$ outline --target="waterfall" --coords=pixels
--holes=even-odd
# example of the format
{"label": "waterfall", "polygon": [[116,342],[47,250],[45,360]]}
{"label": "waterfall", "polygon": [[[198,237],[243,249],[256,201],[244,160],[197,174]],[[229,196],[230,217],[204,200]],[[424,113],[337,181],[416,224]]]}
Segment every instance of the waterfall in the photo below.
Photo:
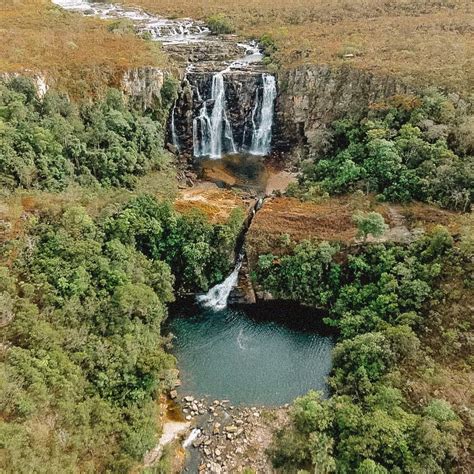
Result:
{"label": "waterfall", "polygon": [[175,114],[176,104],[173,108],[171,116],[171,129],[172,143],[176,148],[179,152],[180,148],[178,138],[176,133],[175,122]]}
{"label": "waterfall", "polygon": [[238,258],[235,266],[231,274],[221,283],[210,289],[206,294],[198,296],[197,300],[205,307],[211,308],[215,310],[221,310],[226,308],[228,299],[231,292],[237,283],[240,271],[243,261],[243,253],[241,253]]}
{"label": "waterfall", "polygon": [[183,448],[185,449],[189,447],[200,435],[201,433],[201,429],[197,428],[194,428],[189,435],[185,440],[182,445]]}
{"label": "waterfall", "polygon": [[195,157],[206,156],[213,158],[221,158],[223,153],[237,153],[234,141],[232,127],[227,116],[225,92],[225,85],[223,71],[213,75],[212,80],[211,92],[212,110],[210,116],[208,109],[208,101],[204,101],[198,117],[193,120],[193,139],[194,153]]}
{"label": "waterfall", "polygon": [[197,300],[202,306],[216,310],[221,310],[226,308],[229,297],[234,287],[237,285],[240,271],[242,267],[245,255],[245,249],[244,247],[246,234],[256,214],[262,207],[264,202],[264,198],[260,197],[256,201],[244,224],[241,234],[237,241],[236,252],[238,252],[238,256],[233,270],[229,276],[221,283],[216,285],[209,290],[206,294],[197,296]]}
{"label": "waterfall", "polygon": [[193,143],[194,155],[197,157],[210,155],[211,131],[212,127],[211,120],[207,112],[207,105],[205,101],[200,110],[199,116],[193,120]]}
{"label": "waterfall", "polygon": [[253,130],[250,151],[251,154],[264,156],[270,152],[272,133],[273,118],[274,112],[274,101],[277,94],[275,77],[265,73],[262,75],[263,83],[262,99],[260,100],[259,90],[256,91],[255,104],[252,114],[252,124]]}

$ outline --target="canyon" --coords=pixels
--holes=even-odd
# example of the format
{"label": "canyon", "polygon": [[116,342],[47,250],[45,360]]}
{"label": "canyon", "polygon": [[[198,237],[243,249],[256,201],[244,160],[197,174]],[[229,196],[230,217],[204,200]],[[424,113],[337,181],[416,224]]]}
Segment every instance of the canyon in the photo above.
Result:
{"label": "canyon", "polygon": [[[205,473],[247,472],[247,468],[273,473],[266,450],[276,429],[287,423],[291,414],[289,403],[313,389],[321,391],[323,399],[331,394],[327,380],[332,369],[336,333],[320,322],[328,317],[328,305],[309,308],[274,298],[278,293],[257,284],[258,258],[266,256],[275,268],[303,241],[334,243],[335,265],[364,253],[367,244],[394,243],[404,248],[442,223],[455,238],[463,225],[457,213],[436,209],[428,203],[394,204],[363,191],[307,200],[285,192],[289,184],[295,184],[304,160],[317,158],[328,143],[328,129],[335,120],[365,118],[371,108],[389,98],[417,93],[401,79],[351,67],[350,61],[338,67],[312,63],[278,68],[255,38],[242,38],[233,34],[214,34],[205,22],[186,18],[164,18],[134,7],[83,0],[53,0],[61,9],[107,21],[111,31],[127,28],[146,41],[157,42],[169,61],[166,66],[123,67],[107,76],[107,85],[120,89],[126,102],[164,129],[164,145],[172,157],[171,173],[177,172],[176,192],[167,197],[164,190],[157,194],[172,201],[170,208],[191,219],[200,212],[210,225],[204,232],[222,232],[222,241],[233,232],[226,226],[234,215],[243,215],[222,258],[228,269],[219,269],[200,287],[203,292],[177,290],[178,301],[172,304],[172,295],[159,310],[169,317],[163,322],[165,352],[176,357],[180,371],[168,369],[157,384],[163,396],[159,402],[163,432],[159,443],[145,455],[144,466],[153,468],[170,448],[182,464],[176,468]],[[388,224],[380,236],[361,239],[354,218],[355,212],[375,210]],[[47,71],[24,71],[32,77],[40,100],[49,88],[55,88],[55,76]],[[199,253],[206,242],[194,242],[177,256],[199,266]],[[129,208],[123,215],[125,222],[137,210]],[[158,226],[151,231],[156,235],[163,230]],[[4,81],[17,74],[3,74]],[[198,268],[197,279],[205,270]]]}

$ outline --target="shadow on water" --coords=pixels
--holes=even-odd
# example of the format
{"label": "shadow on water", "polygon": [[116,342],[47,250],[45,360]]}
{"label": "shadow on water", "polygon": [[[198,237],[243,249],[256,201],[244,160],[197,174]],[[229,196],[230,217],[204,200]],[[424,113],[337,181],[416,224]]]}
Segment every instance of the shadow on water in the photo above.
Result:
{"label": "shadow on water", "polygon": [[173,343],[173,352],[177,358],[181,372],[182,390],[195,396],[231,400],[233,404],[278,405],[291,402],[294,398],[314,389],[328,393],[326,378],[331,368],[331,353],[334,342],[331,332],[322,322],[323,313],[311,309],[282,302],[261,303],[254,305],[227,308],[221,311],[202,308],[193,303],[181,301],[173,306],[166,330],[175,336]]}
{"label": "shadow on water", "polygon": [[316,333],[322,336],[326,336],[330,337],[335,335],[334,329],[330,327],[323,322],[323,318],[327,316],[326,311],[301,305],[297,303],[279,300],[275,300],[246,305],[235,305],[232,307],[243,311],[247,317],[259,322],[272,322],[285,327],[291,330],[312,333]]}

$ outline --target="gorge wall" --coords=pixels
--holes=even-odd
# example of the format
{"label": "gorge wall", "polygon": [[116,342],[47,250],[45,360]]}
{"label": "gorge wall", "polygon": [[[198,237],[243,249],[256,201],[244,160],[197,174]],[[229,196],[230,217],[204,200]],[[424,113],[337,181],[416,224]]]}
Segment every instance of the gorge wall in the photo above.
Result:
{"label": "gorge wall", "polygon": [[410,92],[410,88],[394,77],[382,76],[348,66],[337,68],[320,65],[304,65],[278,74],[279,92],[276,105],[276,122],[273,148],[282,152],[295,151],[297,157],[304,158],[313,156],[319,149],[324,140],[324,130],[332,121],[342,118],[358,118],[365,114],[370,104],[391,96]]}
{"label": "gorge wall", "polygon": [[[175,132],[180,152],[186,155],[190,158],[194,156],[193,143],[196,139],[192,130],[196,125],[195,119],[200,115],[205,100],[212,101],[211,92],[214,73],[203,72],[201,73],[190,73],[183,79],[181,92],[178,98],[174,112]],[[244,142],[245,131],[249,129],[255,95],[255,91],[261,82],[261,75],[236,72],[225,76],[224,82],[227,119],[232,127],[233,143],[238,146]],[[214,105],[209,103],[210,108]]]}
{"label": "gorge wall", "polygon": [[166,75],[161,69],[154,67],[142,67],[126,70],[123,74],[120,83],[121,89],[130,102],[136,107],[142,110],[152,109],[161,102],[161,92]]}
{"label": "gorge wall", "polygon": [[[306,65],[278,73],[276,77],[278,94],[275,103],[275,114],[273,122],[271,152],[284,161],[288,161],[314,157],[324,144],[326,128],[335,120],[342,118],[361,118],[366,114],[370,104],[395,95],[413,92],[411,88],[395,77],[381,76],[348,66],[338,68],[321,65]],[[227,103],[228,119],[232,126],[233,138],[237,148],[245,150],[250,148],[252,124],[252,113],[255,106],[255,92],[262,89],[262,73],[234,72],[225,76],[225,99]],[[204,100],[211,96],[213,74],[209,72],[189,73],[183,79],[182,88],[170,121],[175,134],[170,140],[176,141],[182,154],[192,159],[193,153],[193,120],[198,116]]]}

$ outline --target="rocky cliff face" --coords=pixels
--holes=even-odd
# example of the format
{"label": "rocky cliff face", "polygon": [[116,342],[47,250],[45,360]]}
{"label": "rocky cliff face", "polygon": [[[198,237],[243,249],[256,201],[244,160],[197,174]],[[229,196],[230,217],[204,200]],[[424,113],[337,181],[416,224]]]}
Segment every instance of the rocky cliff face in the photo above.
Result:
{"label": "rocky cliff face", "polygon": [[121,89],[131,102],[135,106],[143,110],[155,107],[161,100],[161,90],[163,86],[165,75],[163,71],[154,67],[141,67],[128,70],[124,72],[121,82]]}
{"label": "rocky cliff face", "polygon": [[[369,72],[348,67],[336,68],[314,65],[306,65],[287,71],[280,72],[278,76],[278,97],[276,101],[272,153],[287,159],[290,153],[296,158],[305,158],[314,156],[324,143],[327,128],[334,120],[345,117],[359,118],[365,115],[370,104],[391,96],[410,92],[409,87],[393,77],[377,76]],[[184,78],[180,95],[175,107],[175,135],[180,146],[181,154],[189,159],[193,156],[193,119],[198,117],[204,100],[212,107],[210,102],[213,72],[201,71],[190,73]],[[236,146],[245,150],[250,138],[252,112],[257,88],[261,87],[262,77],[260,72],[234,72],[225,76],[226,99],[228,112]]]}
{"label": "rocky cliff face", "polygon": [[[120,89],[131,103],[142,110],[153,108],[161,102],[161,90],[163,86],[165,77],[165,72],[155,67],[145,66],[143,67],[129,69],[119,73],[119,78],[118,85],[115,74],[111,74],[106,80],[106,85],[110,87],[116,87]],[[0,73],[0,81],[7,82],[15,77],[24,76],[31,78],[36,88],[39,99],[44,96],[50,87],[55,88],[58,82],[54,75],[49,75],[45,73],[23,70],[24,71],[13,73]]]}
{"label": "rocky cliff face", "polygon": [[39,98],[43,97],[49,89],[50,85],[48,81],[48,77],[43,73],[39,72],[35,73],[29,70],[26,70],[20,73],[19,72],[7,73],[0,73],[0,82],[8,83],[8,82],[16,77],[20,77],[24,75],[30,77],[36,89],[37,94]]}
{"label": "rocky cliff face", "polygon": [[325,66],[309,65],[296,68],[279,74],[278,78],[279,88],[279,94],[276,107],[277,113],[276,121],[277,129],[274,141],[274,149],[286,152],[295,149],[297,157],[311,157],[320,147],[324,139],[324,130],[332,121],[344,117],[360,117],[366,112],[370,104],[387,97],[409,92],[408,87],[393,78],[377,76],[369,72],[347,67],[337,69]]}

